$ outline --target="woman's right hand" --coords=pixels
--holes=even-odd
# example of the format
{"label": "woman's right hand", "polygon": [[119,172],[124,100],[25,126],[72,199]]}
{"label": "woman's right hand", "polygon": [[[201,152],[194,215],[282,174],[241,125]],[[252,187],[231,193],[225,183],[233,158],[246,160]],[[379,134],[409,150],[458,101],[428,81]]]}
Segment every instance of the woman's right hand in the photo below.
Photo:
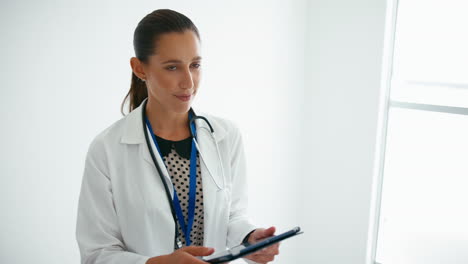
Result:
{"label": "woman's right hand", "polygon": [[206,256],[211,255],[215,250],[212,248],[197,246],[188,246],[177,250],[170,254],[151,258],[145,264],[202,264],[207,263],[196,257],[199,256]]}

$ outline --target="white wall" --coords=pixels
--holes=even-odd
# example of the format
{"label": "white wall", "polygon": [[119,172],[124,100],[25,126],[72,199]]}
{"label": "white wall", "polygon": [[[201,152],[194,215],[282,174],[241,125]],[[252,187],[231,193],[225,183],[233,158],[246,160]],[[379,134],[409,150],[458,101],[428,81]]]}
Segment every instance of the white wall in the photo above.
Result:
{"label": "white wall", "polygon": [[77,202],[86,151],[90,142],[95,135],[121,117],[119,111],[121,101],[128,90],[130,78],[129,58],[133,56],[132,36],[135,26],[143,16],[157,8],[171,8],[188,15],[198,26],[202,34],[204,63],[204,77],[200,94],[195,103],[195,108],[234,120],[242,130],[249,160],[251,213],[253,220],[261,226],[276,225],[281,231],[300,224],[307,233],[282,244],[278,263],[364,263],[375,132],[384,18],[384,0],[357,0],[352,2],[343,0],[255,1],[89,1],[20,1],[1,2],[0,21],[2,43],[0,72],[3,82],[1,111],[2,135],[0,202],[0,263],[79,263],[79,255],[74,236]]}
{"label": "white wall", "polygon": [[297,259],[304,263],[347,263],[360,264],[365,262],[368,223],[376,131],[385,17],[385,0],[360,0],[352,1],[330,0],[309,0],[308,19],[307,79],[305,121],[305,129],[307,136],[307,150],[310,167],[304,178],[301,198],[308,201],[301,211],[300,218],[306,220],[302,225],[308,233],[307,243],[303,246],[302,251],[308,250],[309,255],[303,254]]}

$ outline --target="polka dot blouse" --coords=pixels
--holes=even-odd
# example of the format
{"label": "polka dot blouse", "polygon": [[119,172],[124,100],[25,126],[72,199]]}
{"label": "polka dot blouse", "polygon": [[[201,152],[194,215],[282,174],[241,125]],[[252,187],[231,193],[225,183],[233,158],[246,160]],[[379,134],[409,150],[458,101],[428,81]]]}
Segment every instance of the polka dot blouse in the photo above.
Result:
{"label": "polka dot blouse", "polygon": [[[184,222],[187,223],[188,215],[189,186],[190,178],[190,163],[191,141],[191,137],[180,141],[170,141],[156,136],[157,142],[163,156],[163,159],[176,191],[180,202],[184,218]],[[192,244],[190,245],[198,246],[203,246],[204,224],[203,197],[202,184],[199,156],[197,152],[197,165],[195,214],[194,221],[190,237]],[[185,247],[186,245],[185,236],[179,224],[178,226],[179,237]]]}

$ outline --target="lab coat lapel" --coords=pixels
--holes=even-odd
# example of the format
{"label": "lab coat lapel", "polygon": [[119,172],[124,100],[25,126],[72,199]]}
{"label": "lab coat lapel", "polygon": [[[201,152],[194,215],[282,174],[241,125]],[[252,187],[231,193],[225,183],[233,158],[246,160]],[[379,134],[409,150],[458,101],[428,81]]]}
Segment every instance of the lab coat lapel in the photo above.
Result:
{"label": "lab coat lapel", "polygon": [[[174,188],[172,188],[172,181],[170,177],[167,169],[154,143],[153,142],[152,138],[151,138],[149,130],[147,129],[151,142],[151,147],[152,149],[157,162],[166,182],[166,186],[171,186],[169,189],[172,199],[174,196]],[[140,144],[140,154],[146,162],[150,163],[150,164],[154,169],[156,174],[160,174],[159,173],[155,165],[151,156],[151,154],[147,145],[148,144]]]}
{"label": "lab coat lapel", "polygon": [[199,147],[200,164],[202,172],[202,179],[204,183],[208,183],[218,189],[224,188],[223,183],[223,174],[222,170],[220,157],[218,155],[217,144],[212,136],[208,126],[204,124],[204,120],[196,120],[197,130],[197,140]]}
{"label": "lab coat lapel", "polygon": [[[121,140],[121,143],[132,144],[139,144],[139,153],[140,157],[148,163],[152,167],[153,167],[156,174],[159,174],[151,156],[151,154],[147,145],[145,136],[143,126],[142,114],[144,101],[138,107],[128,114],[126,118],[126,122],[125,126]],[[157,162],[162,172],[167,185],[168,186],[172,186],[172,182],[166,167],[155,146],[153,142],[150,142]],[[173,188],[169,188],[172,198],[173,196]],[[149,130],[147,128],[148,135],[150,140],[152,140]]]}

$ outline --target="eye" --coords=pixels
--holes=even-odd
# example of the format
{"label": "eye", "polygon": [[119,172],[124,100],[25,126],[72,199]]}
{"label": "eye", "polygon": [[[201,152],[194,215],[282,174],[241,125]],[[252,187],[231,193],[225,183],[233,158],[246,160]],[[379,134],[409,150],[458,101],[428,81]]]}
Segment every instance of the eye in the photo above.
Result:
{"label": "eye", "polygon": [[191,65],[193,66],[192,67],[197,69],[201,67],[201,64],[199,63],[195,63]]}
{"label": "eye", "polygon": [[165,68],[170,71],[175,71],[177,68],[178,67],[172,65]]}

